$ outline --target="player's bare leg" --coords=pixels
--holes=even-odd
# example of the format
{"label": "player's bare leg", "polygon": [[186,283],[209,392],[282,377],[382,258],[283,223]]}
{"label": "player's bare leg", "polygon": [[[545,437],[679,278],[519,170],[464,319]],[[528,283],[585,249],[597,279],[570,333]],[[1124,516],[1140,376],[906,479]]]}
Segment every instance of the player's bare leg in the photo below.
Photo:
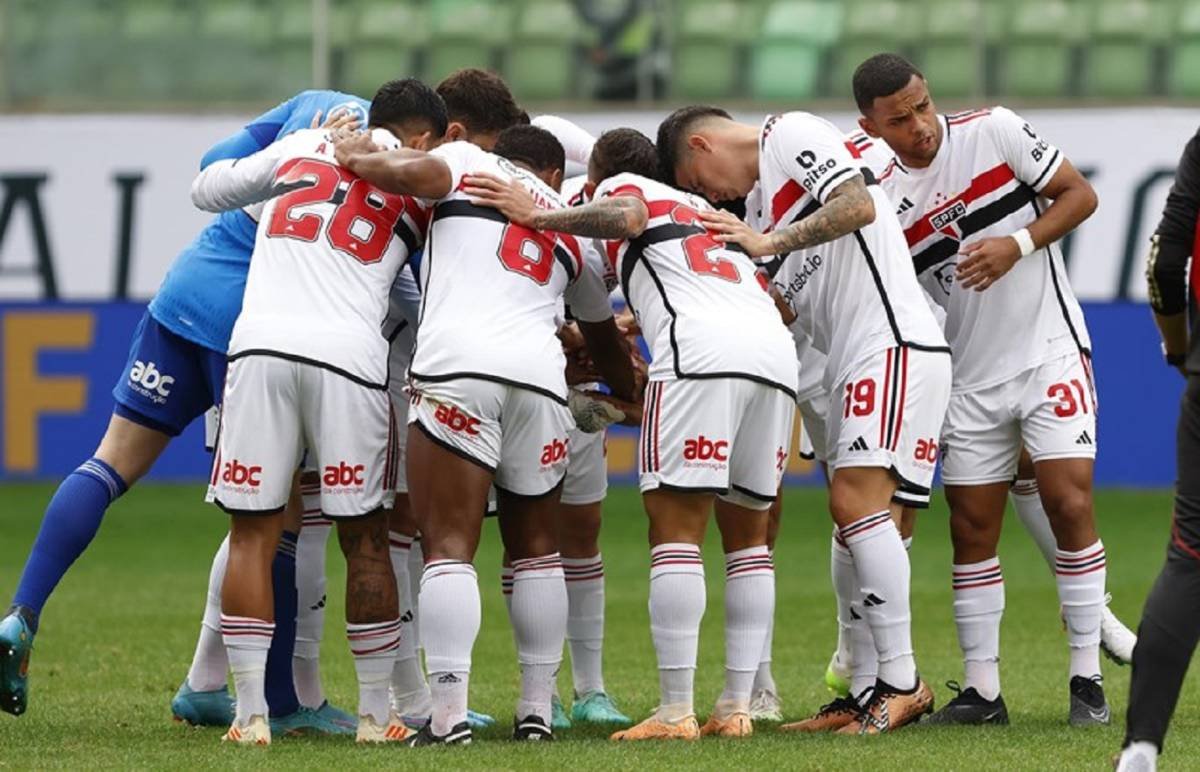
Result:
{"label": "player's bare leg", "polygon": [[[782,720],[782,706],[771,669],[773,639],[774,615],[772,614],[768,627],[758,668],[754,679],[750,710],[751,718],[757,721],[773,721],[777,722]],[[768,519],[766,541],[769,554],[773,557],[774,547],[780,528],[782,513],[782,485],[768,511]],[[725,502],[717,500],[717,514],[720,519]]]}
{"label": "player's bare leg", "polygon": [[726,568],[725,605],[725,637],[726,653],[725,686],[708,720],[701,729],[701,734],[731,737],[744,737],[752,734],[750,707],[754,684],[774,614],[775,600],[774,568],[768,544],[770,527],[770,509],[752,509],[718,498],[716,508],[716,521],[721,535]]}
{"label": "player's bare leg", "polygon": [[1079,726],[1110,723],[1110,711],[1104,696],[1099,659],[1101,624],[1105,602],[1106,553],[1095,527],[1092,493],[1094,461],[1088,458],[1065,458],[1035,461],[1035,471],[1040,495],[1056,539],[1055,568],[1059,597],[1070,649],[1070,687],[1071,697],[1070,724]]}
{"label": "player's bare leg", "polygon": [[512,567],[513,577],[510,613],[521,674],[521,692],[515,713],[514,740],[551,740],[552,706],[557,674],[561,665],[567,630],[568,599],[558,541],[561,483],[542,496],[522,496],[497,488],[498,516],[501,536]]}
{"label": "player's bare leg", "polygon": [[830,488],[830,510],[842,542],[852,558],[860,589],[861,607],[852,609],[867,620],[874,638],[878,664],[877,684],[859,722],[848,724],[837,731],[844,733],[874,733],[894,730],[918,719],[932,708],[933,694],[918,676],[911,641],[911,613],[909,603],[910,570],[907,553],[896,525],[900,512],[891,501],[898,485],[889,470],[879,467],[844,467],[835,471]]}
{"label": "player's bare leg", "polygon": [[405,719],[406,724],[411,726],[418,721],[423,724],[430,714],[431,696],[419,655],[415,624],[417,599],[411,595],[411,582],[409,574],[409,554],[419,530],[412,515],[408,494],[397,492],[394,505],[388,516],[390,555],[397,592],[400,621],[400,646],[393,666],[391,680],[391,697],[393,710]]}
{"label": "player's bare leg", "polygon": [[[1019,519],[1038,547],[1052,573],[1055,574],[1055,557],[1057,542],[1039,492],[1033,461],[1027,449],[1023,448],[1018,465],[1017,479],[1011,488],[1010,497]],[[1127,665],[1131,662],[1133,649],[1138,637],[1109,609],[1110,596],[1106,595],[1106,604],[1102,611],[1101,628],[1101,650],[1113,661],[1120,665]]]}
{"label": "player's bare leg", "polygon": [[660,705],[651,717],[629,729],[613,733],[612,740],[674,739],[697,740],[700,736],[693,705],[693,687],[697,656],[699,629],[706,605],[706,587],[700,551],[715,497],[708,493],[691,493],[658,489],[644,492],[643,499],[649,519],[649,540],[651,548],[650,590],[649,601],[652,637],[656,651],[661,692]]}
{"label": "player's bare leg", "polygon": [[488,493],[493,477],[491,471],[437,444],[418,423],[411,423],[408,439],[407,465],[412,513],[421,531],[425,562],[419,597],[420,637],[425,654],[433,702],[429,733],[437,742],[471,740],[467,721],[467,697],[472,648],[480,626],[480,598],[476,573],[471,563],[479,543]]}

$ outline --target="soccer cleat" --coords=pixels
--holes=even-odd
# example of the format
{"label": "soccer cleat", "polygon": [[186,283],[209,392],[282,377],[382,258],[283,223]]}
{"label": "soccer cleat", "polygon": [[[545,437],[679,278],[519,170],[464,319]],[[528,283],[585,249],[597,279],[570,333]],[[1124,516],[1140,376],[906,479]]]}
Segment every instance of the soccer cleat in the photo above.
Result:
{"label": "soccer cleat", "polygon": [[759,689],[752,694],[750,705],[750,716],[753,721],[778,722],[783,721],[782,710],[782,703],[777,693],[768,689]]}
{"label": "soccer cleat", "polygon": [[1139,742],[1130,744],[1112,759],[1112,764],[1115,772],[1156,772],[1158,755],[1152,743]]}
{"label": "soccer cleat", "polygon": [[1102,610],[1101,625],[1101,649],[1111,661],[1122,666],[1129,665],[1132,661],[1133,651],[1137,641],[1137,635],[1125,625],[1109,608],[1107,604],[1112,596],[1106,594],[1106,603]]}
{"label": "soccer cleat", "polygon": [[568,716],[560,698],[556,693],[552,696],[551,709],[551,728],[556,731],[571,729],[571,720]]}
{"label": "soccer cleat", "polygon": [[852,697],[837,697],[831,702],[821,707],[816,714],[806,719],[796,722],[780,725],[780,731],[809,733],[830,732],[837,731],[858,721],[862,712],[858,703]]}
{"label": "soccer cleat", "polygon": [[423,747],[437,745],[469,745],[472,741],[472,730],[468,721],[463,721],[456,725],[445,735],[440,736],[433,734],[431,722],[406,739],[406,744],[410,747]]}
{"label": "soccer cleat", "polygon": [[235,703],[226,686],[210,691],[197,691],[192,689],[185,678],[171,701],[171,710],[174,719],[195,726],[229,726],[234,722]]}
{"label": "soccer cleat", "polygon": [[[402,719],[405,725],[414,730],[419,730],[430,722],[430,716],[431,702],[426,701],[424,705],[424,711],[403,712]],[[467,715],[467,724],[474,730],[487,729],[496,723],[494,718],[489,715],[468,710]]]}
{"label": "soccer cleat", "polygon": [[406,726],[399,715],[393,711],[389,716],[387,724],[379,724],[370,716],[360,716],[358,722],[356,730],[356,743],[383,743],[404,742],[416,733]]}
{"label": "soccer cleat", "polygon": [[227,731],[222,737],[222,742],[231,742],[243,745],[254,745],[265,746],[271,744],[271,733],[270,726],[266,718],[261,715],[254,715],[243,725],[239,725],[235,720]]}
{"label": "soccer cleat", "polygon": [[610,740],[619,741],[667,740],[687,740],[692,741],[700,739],[700,732],[698,724],[694,715],[689,715],[676,722],[669,722],[660,718],[655,714],[630,728],[618,731],[610,736]]}
{"label": "soccer cleat", "polygon": [[837,730],[837,734],[850,734],[871,735],[894,731],[920,720],[923,715],[933,712],[934,696],[930,688],[918,676],[916,685],[909,690],[902,691],[881,680],[877,680],[870,701],[863,710],[858,720]]}
{"label": "soccer cleat", "polygon": [[495,725],[496,721],[492,716],[471,710],[468,710],[467,721],[471,729],[483,729]]}
{"label": "soccer cleat", "polygon": [[582,695],[576,694],[571,711],[571,720],[579,723],[630,725],[634,722],[619,710],[610,696],[602,691],[590,691]]}
{"label": "soccer cleat", "polygon": [[314,712],[323,720],[338,725],[350,733],[355,731],[358,723],[356,717],[343,710],[336,708],[326,700]]}
{"label": "soccer cleat", "polygon": [[355,730],[339,722],[333,721],[313,709],[301,706],[298,710],[286,716],[278,717],[271,717],[269,720],[272,736],[337,735],[346,735],[353,734]]}
{"label": "soccer cleat", "polygon": [[848,664],[841,662],[836,651],[830,661],[824,676],[824,682],[827,688],[837,697],[849,697],[851,672]]}
{"label": "soccer cleat", "polygon": [[1006,705],[1001,695],[990,701],[983,698],[973,686],[962,690],[956,681],[948,681],[946,686],[957,695],[928,719],[929,724],[946,725],[1009,725],[1009,720]]}
{"label": "soccer cleat", "polygon": [[15,608],[0,621],[0,709],[15,716],[19,716],[25,712],[27,706],[28,686],[28,670],[34,635],[32,626],[19,610]]}
{"label": "soccer cleat", "polygon": [[1111,711],[1106,701],[1100,676],[1091,677],[1073,676],[1070,681],[1070,700],[1069,725],[1078,727],[1108,725],[1111,720]]}
{"label": "soccer cleat", "polygon": [[733,737],[750,737],[753,733],[753,727],[750,715],[746,712],[735,712],[721,718],[714,714],[706,722],[700,730],[700,736]]}
{"label": "soccer cleat", "polygon": [[536,715],[530,715],[522,719],[514,718],[514,724],[513,739],[519,741],[548,742],[553,740],[553,735],[551,729],[542,718]]}

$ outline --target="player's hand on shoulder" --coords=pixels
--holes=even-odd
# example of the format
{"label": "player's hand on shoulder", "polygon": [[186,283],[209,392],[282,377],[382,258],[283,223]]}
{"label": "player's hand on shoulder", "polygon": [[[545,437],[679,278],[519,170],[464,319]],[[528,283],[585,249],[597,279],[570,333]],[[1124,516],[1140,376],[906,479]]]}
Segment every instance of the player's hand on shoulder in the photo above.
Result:
{"label": "player's hand on shoulder", "polygon": [[732,214],[723,210],[698,212],[701,221],[717,242],[724,244],[737,244],[751,257],[763,256],[774,253],[769,236],[756,231]]}
{"label": "player's hand on shoulder", "polygon": [[471,203],[496,209],[506,216],[510,222],[527,227],[533,227],[533,220],[538,210],[532,195],[521,185],[514,181],[506,180],[488,173],[466,174],[463,179],[463,191],[471,198]]}
{"label": "player's hand on shoulder", "polygon": [[383,149],[377,145],[369,133],[362,133],[346,124],[330,132],[330,138],[334,145],[335,153],[335,159],[338,164],[351,169],[354,161],[359,157],[377,152]]}
{"label": "player's hand on shoulder", "polygon": [[315,113],[310,128],[321,128],[333,132],[345,129],[358,132],[361,128],[357,114],[343,109],[334,109],[329,114],[322,123],[321,119],[322,115],[320,109]]}
{"label": "player's hand on shoulder", "polygon": [[982,239],[962,246],[958,254],[965,256],[956,266],[956,280],[963,289],[973,289],[977,291],[984,291],[1010,270],[1021,257],[1020,248],[1014,238],[1007,236]]}

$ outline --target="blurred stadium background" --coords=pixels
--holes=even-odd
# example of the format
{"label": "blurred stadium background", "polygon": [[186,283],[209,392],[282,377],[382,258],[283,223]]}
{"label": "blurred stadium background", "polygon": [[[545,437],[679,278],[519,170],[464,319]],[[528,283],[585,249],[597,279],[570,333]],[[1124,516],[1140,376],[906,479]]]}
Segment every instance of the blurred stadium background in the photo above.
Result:
{"label": "blurred stadium background", "polygon": [[[1173,423],[1179,380],[1162,365],[1145,298],[1141,265],[1180,151],[1200,120],[1200,2],[1187,0],[0,0],[0,176],[0,479],[56,479],[88,455],[110,412],[109,390],[122,371],[131,330],[175,255],[207,221],[190,206],[186,191],[203,151],[258,113],[306,88],[337,88],[369,98],[382,81],[414,73],[433,83],[460,66],[481,66],[501,73],[530,113],[553,111],[575,119],[594,132],[629,124],[651,134],[668,108],[695,100],[727,104],[748,120],[782,109],[814,109],[848,131],[855,123],[849,77],[859,61],[881,50],[901,51],[923,67],[941,109],[1003,103],[1016,108],[1090,176],[1102,199],[1098,214],[1064,242],[1072,283],[1085,305],[1095,345],[1102,410],[1098,482],[1109,485],[1164,486],[1172,484]],[[169,450],[154,472],[161,479],[198,479],[207,464],[195,429]],[[614,434],[610,459],[616,479],[633,479],[632,435]],[[813,481],[810,467],[794,459],[791,480]]]}

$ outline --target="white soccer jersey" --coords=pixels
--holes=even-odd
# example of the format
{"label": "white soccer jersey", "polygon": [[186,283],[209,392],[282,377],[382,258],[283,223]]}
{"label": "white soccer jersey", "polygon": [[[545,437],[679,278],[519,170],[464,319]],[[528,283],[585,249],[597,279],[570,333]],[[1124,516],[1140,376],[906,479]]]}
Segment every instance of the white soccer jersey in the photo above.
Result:
{"label": "white soccer jersey", "polygon": [[[429,212],[413,198],[384,193],[335,163],[333,146],[324,130],[302,130],[241,161],[221,161],[208,166],[193,182],[192,197],[198,207],[211,211],[237,208],[274,195],[262,210],[241,312],[233,328],[229,349],[230,360],[249,353],[267,353],[316,364],[372,386],[386,387],[388,344],[382,329],[388,313],[388,291],[410,253],[420,248]],[[376,130],[376,140],[394,147],[400,144],[386,131]]]}
{"label": "white soccer jersey", "polygon": [[[900,345],[929,350],[947,350],[943,335],[923,299],[906,250],[900,225],[884,192],[876,184],[867,187],[874,202],[876,220],[861,229],[824,244],[787,254],[772,280],[811,338],[812,345],[828,357],[824,384],[828,390],[856,361],[879,351]],[[766,230],[781,228],[808,216],[823,205],[832,189],[862,173],[862,162],[854,157],[843,134],[827,121],[809,113],[792,112],[768,118],[764,124],[760,144],[759,168]]]}
{"label": "white soccer jersey", "polygon": [[622,290],[636,316],[652,354],[651,379],[739,377],[765,382],[795,395],[796,373],[792,342],[771,299],[758,279],[756,266],[744,253],[722,246],[698,223],[697,212],[712,209],[703,199],[635,174],[620,174],[603,181],[596,189],[594,199],[612,195],[629,195],[643,199],[650,213],[646,230],[634,239],[605,242],[604,251],[619,273]]}
{"label": "white soccer jersey", "polygon": [[463,175],[484,172],[522,184],[543,208],[562,208],[562,198],[535,175],[470,143],[454,142],[432,152],[448,164],[452,176],[451,193],[434,204],[421,272],[422,292],[421,315],[410,374],[426,382],[463,378],[479,378],[527,388],[565,402],[567,391],[564,375],[565,359],[556,332],[559,301],[563,295],[577,319],[596,323],[612,316],[603,280],[583,259],[580,244],[569,235],[535,231],[509,223],[498,210],[474,205],[460,188]]}
{"label": "white soccer jersey", "polygon": [[1058,245],[1053,243],[1020,260],[1004,277],[982,292],[961,289],[954,280],[961,246],[988,237],[1004,237],[1030,224],[1050,203],[1038,194],[1061,166],[1063,156],[1018,116],[1003,106],[938,117],[943,129],[942,145],[932,163],[925,169],[908,168],[895,159],[881,176],[882,185],[895,203],[920,281],[936,302],[946,309],[945,333],[954,354],[954,391],[990,386],[1005,381],[1032,367],[1091,348],[1081,309],[1071,289]]}
{"label": "white soccer jersey", "polygon": [[849,150],[852,146],[851,154],[865,167],[870,170],[875,178],[879,177],[894,157],[894,153],[882,138],[873,138],[860,129],[855,129],[845,135]]}

